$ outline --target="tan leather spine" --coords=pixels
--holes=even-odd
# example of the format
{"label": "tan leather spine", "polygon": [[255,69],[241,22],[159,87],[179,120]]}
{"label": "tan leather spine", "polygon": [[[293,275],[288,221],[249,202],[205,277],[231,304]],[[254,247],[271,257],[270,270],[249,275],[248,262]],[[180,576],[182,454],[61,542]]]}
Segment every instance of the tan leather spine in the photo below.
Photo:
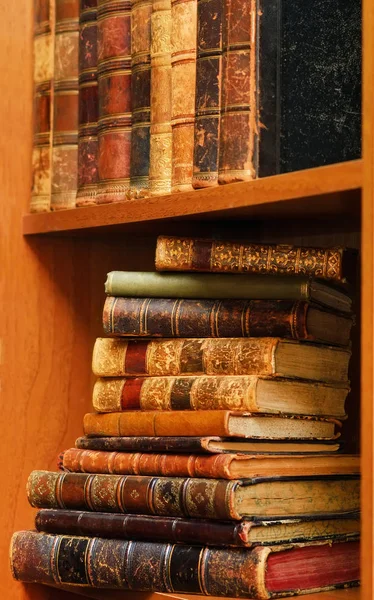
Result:
{"label": "tan leather spine", "polygon": [[172,89],[171,115],[172,135],[172,192],[192,190],[194,139],[196,68],[197,4],[197,0],[172,0],[171,61],[172,69],[171,73]]}
{"label": "tan leather spine", "polygon": [[152,195],[160,195],[170,193],[171,189],[172,151],[171,106],[171,0],[153,0],[151,22],[151,117],[150,140],[150,168],[149,177],[150,191]]}
{"label": "tan leather spine", "polygon": [[125,375],[124,368],[128,342],[114,338],[97,338],[94,345],[92,360],[92,370],[95,375],[100,376],[114,377],[116,376]]}

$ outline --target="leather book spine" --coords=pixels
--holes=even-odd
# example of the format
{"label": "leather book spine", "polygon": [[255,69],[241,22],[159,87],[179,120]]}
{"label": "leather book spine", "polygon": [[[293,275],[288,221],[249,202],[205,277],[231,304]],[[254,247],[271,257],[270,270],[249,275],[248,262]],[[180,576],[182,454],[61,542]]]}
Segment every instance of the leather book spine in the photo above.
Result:
{"label": "leather book spine", "polygon": [[171,99],[171,0],[153,0],[151,22],[151,107],[150,146],[150,167],[149,176],[150,194],[155,195],[161,195],[171,193],[172,159]]}
{"label": "leather book spine", "polygon": [[205,456],[189,454],[172,454],[109,452],[86,450],[72,448],[65,451],[60,455],[58,463],[59,468],[64,471],[78,473],[86,473],[128,475],[162,476],[169,477],[186,477],[228,479],[235,479],[230,470],[230,465],[236,455],[224,454]]}
{"label": "leather book spine", "polygon": [[78,146],[78,64],[79,42],[79,0],[56,0],[54,76],[54,111],[52,165],[52,179],[51,210],[58,210],[74,208],[76,203],[77,181]]}
{"label": "leather book spine", "polygon": [[46,212],[50,211],[51,189],[52,136],[52,107],[53,75],[55,23],[54,13],[55,9],[54,0],[34,0],[34,35],[33,42],[34,64],[33,78],[34,82],[33,133],[32,169],[33,176],[30,205],[30,212]]}
{"label": "leather book spine", "polygon": [[136,197],[148,195],[149,186],[150,148],[151,72],[151,61],[150,57],[152,0],[131,0],[131,30],[132,34],[131,43],[132,58],[131,63],[131,87],[132,109],[131,152],[130,177],[131,195]]}
{"label": "leather book spine", "polygon": [[258,152],[259,130],[257,98],[258,100],[258,46],[257,22],[259,10],[256,0],[224,0],[223,37],[221,108],[219,155],[219,171],[218,180],[220,184],[251,180],[257,176],[258,168]]}
{"label": "leather book spine", "polygon": [[222,34],[223,0],[197,0],[197,53],[196,76],[195,123],[195,138],[193,176],[193,188],[203,188],[213,186],[218,183],[218,171],[219,149],[222,66]]}
{"label": "leather book spine", "polygon": [[272,552],[271,548],[238,549],[212,548],[202,546],[178,545],[151,542],[131,541],[46,534],[28,531],[14,533],[11,544],[11,566],[14,578],[26,582],[37,582],[47,584],[77,584],[83,587],[124,589],[143,591],[175,592],[262,599],[270,598],[265,586],[265,575],[267,558]]}
{"label": "leather book spine", "polygon": [[157,452],[168,453],[172,452],[177,453],[189,453],[208,454],[221,452],[216,447],[212,451],[209,446],[209,441],[216,442],[224,441],[221,438],[213,436],[203,437],[174,437],[170,436],[166,437],[140,436],[141,437],[132,436],[130,437],[81,437],[76,440],[75,447],[80,449],[125,452]]}
{"label": "leather book spine", "polygon": [[197,24],[197,0],[172,0],[171,61],[172,69],[171,73],[172,87],[171,115],[172,135],[172,192],[187,191],[192,190],[194,142],[195,104],[196,72],[196,46]]}
{"label": "leather book spine", "polygon": [[99,104],[98,127],[98,168],[99,182],[97,192],[97,204],[122,201],[126,199],[130,188],[131,117],[131,9],[130,0],[98,0],[97,26],[98,30],[98,86]]}
{"label": "leather book spine", "polygon": [[156,376],[201,375],[275,375],[275,357],[279,340],[275,338],[212,338],[152,340],[130,340],[119,338],[97,338],[94,347],[92,362],[92,369],[95,376],[104,377],[137,376],[141,375]]}
{"label": "leather book spine", "polygon": [[215,546],[227,546],[250,547],[249,533],[253,524],[251,521],[227,522],[211,521],[154,516],[109,514],[63,510],[43,509],[37,512],[35,519],[35,526],[38,531],[49,533],[106,538],[194,544],[205,544]]}
{"label": "leather book spine", "polygon": [[98,151],[97,124],[98,116],[97,52],[97,0],[80,0],[79,35],[79,118],[78,141],[78,185],[76,201],[76,207],[96,204],[96,196],[98,177],[97,167]]}
{"label": "leather book spine", "polygon": [[224,520],[241,520],[241,515],[236,509],[234,499],[235,491],[240,485],[240,481],[230,481],[219,479],[199,479],[143,476],[128,476],[99,474],[65,473],[42,471],[33,471],[28,478],[27,493],[30,504],[38,508],[61,508],[99,512],[117,512],[121,513],[201,518]]}
{"label": "leather book spine", "polygon": [[208,300],[145,298],[129,298],[108,296],[105,301],[103,315],[103,325],[105,334],[142,337],[199,337],[278,337],[292,339],[313,339],[306,329],[308,306],[307,302],[246,300]]}
{"label": "leather book spine", "polygon": [[253,274],[302,275],[340,282],[345,280],[346,275],[344,265],[352,255],[352,251],[338,247],[334,248],[312,248],[287,245],[273,245],[246,243],[207,239],[159,236],[157,240],[155,265],[158,271],[188,271],[242,273]]}

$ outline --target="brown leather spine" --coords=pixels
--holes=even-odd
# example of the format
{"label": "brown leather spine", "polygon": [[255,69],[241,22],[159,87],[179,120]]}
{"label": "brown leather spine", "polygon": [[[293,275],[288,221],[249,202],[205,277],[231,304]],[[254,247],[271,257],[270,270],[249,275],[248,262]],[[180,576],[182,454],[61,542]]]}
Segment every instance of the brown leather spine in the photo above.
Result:
{"label": "brown leather spine", "polygon": [[150,454],[118,452],[109,452],[82,450],[72,448],[63,452],[59,459],[59,468],[65,471],[74,472],[131,475],[149,475],[171,477],[193,477],[235,479],[230,470],[230,464],[237,455],[224,454],[205,456],[189,454]]}
{"label": "brown leather spine", "polygon": [[52,133],[52,108],[53,74],[55,23],[54,15],[55,7],[54,0],[34,0],[34,70],[33,74],[34,82],[33,138],[32,167],[33,178],[31,194],[30,207],[30,212],[46,212],[50,210],[51,190]]}
{"label": "brown leather spine", "polygon": [[96,198],[98,175],[97,169],[98,151],[97,125],[98,115],[97,54],[97,0],[80,0],[79,62],[79,122],[78,145],[78,187],[76,201],[76,206],[84,206],[96,203]]}
{"label": "brown leather spine", "polygon": [[100,204],[121,201],[125,200],[129,191],[130,183],[131,123],[131,11],[130,0],[98,0],[98,83],[99,105],[98,130],[98,166],[99,182],[96,201]]}
{"label": "brown leather spine", "polygon": [[238,181],[247,181],[257,177],[259,127],[257,102],[258,94],[258,51],[257,47],[258,43],[257,21],[259,9],[257,0],[224,0],[223,37],[221,114],[219,153],[219,173],[218,180],[220,184]]}
{"label": "brown leather spine", "polygon": [[199,544],[206,544],[216,546],[229,546],[248,547],[252,545],[248,538],[252,525],[252,521],[228,522],[212,521],[155,516],[109,514],[52,509],[41,509],[35,517],[35,523],[37,530],[49,533],[120,539]]}
{"label": "brown leather spine", "polygon": [[218,181],[219,142],[222,68],[222,29],[223,7],[222,0],[197,0],[197,55],[196,78],[195,125],[195,146],[194,150],[193,183],[193,188],[203,188],[216,185]]}
{"label": "brown leather spine", "polygon": [[54,112],[53,137],[51,210],[57,210],[75,208],[77,185],[78,139],[78,64],[79,42],[79,0],[56,0],[56,24],[54,70]]}
{"label": "brown leather spine", "polygon": [[104,474],[58,473],[43,471],[33,471],[28,478],[27,493],[30,504],[38,508],[59,508],[111,512],[150,514],[169,516],[180,516],[213,519],[241,520],[240,515],[235,508],[234,499],[235,490],[240,485],[240,481],[227,481],[220,479],[198,479],[166,477],[108,475]]}
{"label": "brown leather spine", "polygon": [[330,248],[314,248],[285,245],[276,245],[258,244],[195,238],[185,238],[166,236],[159,236],[157,240],[155,265],[158,271],[185,271],[271,274],[304,275],[329,280],[342,281],[347,276],[343,269],[343,264],[346,256],[353,252],[340,247]]}
{"label": "brown leather spine", "polygon": [[150,141],[150,111],[151,61],[150,57],[151,39],[151,24],[152,0],[131,0],[132,62],[131,88],[132,106],[131,155],[130,176],[131,196],[147,196],[149,189]]}
{"label": "brown leather spine", "polygon": [[197,4],[197,0],[172,0],[172,30],[171,41],[172,51],[171,58],[172,70],[171,74],[172,84],[171,122],[172,126],[172,192],[192,190],[194,139],[196,67]]}
{"label": "brown leather spine", "polygon": [[224,437],[230,435],[228,424],[230,411],[206,411],[202,420],[200,412],[177,411],[169,412],[146,411],[141,413],[137,411],[130,411],[125,413],[110,413],[106,414],[88,413],[84,416],[84,434],[90,436],[198,436],[211,435]]}
{"label": "brown leather spine", "polygon": [[171,0],[153,0],[152,5],[151,30],[151,117],[150,140],[150,166],[149,177],[150,191],[152,195],[160,195],[170,193],[171,189],[172,159],[171,99]]}
{"label": "brown leather spine", "polygon": [[100,377],[136,376],[140,375],[159,376],[194,375],[270,375],[275,374],[275,357],[279,340],[275,338],[206,338],[143,340],[139,339],[129,340],[121,338],[97,338],[94,347],[92,363],[92,367],[94,374]]}
{"label": "brown leather spine", "polygon": [[313,339],[306,327],[308,305],[305,301],[224,300],[209,300],[113,297],[107,296],[103,312],[103,327],[106,334],[137,337],[208,337],[278,337],[290,339]]}

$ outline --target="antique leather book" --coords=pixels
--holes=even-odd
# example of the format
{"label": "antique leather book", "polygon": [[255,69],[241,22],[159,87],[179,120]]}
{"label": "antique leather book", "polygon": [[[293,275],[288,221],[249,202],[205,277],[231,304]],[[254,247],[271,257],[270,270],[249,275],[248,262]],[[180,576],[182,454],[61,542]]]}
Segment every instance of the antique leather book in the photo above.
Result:
{"label": "antique leather book", "polygon": [[213,186],[218,183],[218,172],[220,125],[221,90],[222,68],[222,35],[223,5],[222,0],[197,0],[197,52],[196,75],[195,124],[195,139],[193,173],[193,188],[203,188]]}
{"label": "antique leather book", "polygon": [[235,241],[226,241],[203,238],[195,238],[164,236],[157,236],[155,262],[156,270],[163,271],[197,271],[285,275],[289,276],[300,275],[344,283],[346,279],[352,277],[352,272],[357,269],[358,257],[356,250],[340,247],[326,248],[294,246],[283,244],[274,245]]}
{"label": "antique leather book", "polygon": [[89,436],[161,436],[212,436],[271,439],[333,439],[335,428],[340,426],[340,422],[334,419],[279,415],[265,416],[261,414],[255,415],[222,410],[192,411],[130,411],[104,414],[94,413],[87,413],[84,417],[84,435]]}
{"label": "antique leather book", "polygon": [[74,583],[84,586],[151,591],[201,593],[208,595],[264,599],[283,595],[287,592],[299,594],[308,590],[315,591],[320,589],[357,583],[360,576],[360,554],[358,541],[300,544],[276,547],[257,547],[251,550],[235,549],[135,541],[114,540],[42,533],[30,531],[21,531],[13,534],[10,551],[12,574],[19,581],[46,583]]}
{"label": "antique leather book", "polygon": [[197,15],[197,0],[172,0],[171,14],[172,18],[171,41],[171,61],[172,69],[171,73],[172,91],[171,114],[172,136],[172,192],[192,190],[193,162],[194,149],[195,119],[196,55]]}
{"label": "antique leather book", "polygon": [[28,500],[32,506],[39,508],[59,508],[137,514],[154,514],[164,516],[180,516],[224,520],[240,520],[244,517],[262,516],[285,517],[309,514],[332,513],[339,511],[358,511],[360,506],[360,483],[359,476],[353,475],[266,477],[236,480],[118,475],[33,471],[28,478],[27,489]]}
{"label": "antique leather book", "polygon": [[226,410],[247,411],[252,413],[295,414],[319,416],[331,416],[343,420],[346,416],[344,405],[349,389],[347,385],[335,386],[318,382],[290,379],[279,379],[260,377],[253,375],[230,376],[224,375],[208,375],[192,376],[161,377],[99,378],[94,385],[92,402],[94,410],[98,412],[112,412],[132,410],[160,411],[187,410]]}
{"label": "antique leather book", "polygon": [[152,195],[159,195],[171,193],[172,159],[171,99],[171,0],[152,0],[151,33],[151,99],[150,154],[150,164],[149,179],[150,191]]}
{"label": "antique leather book", "polygon": [[132,111],[131,146],[130,180],[131,192],[132,196],[146,195],[149,189],[150,143],[150,108],[151,65],[150,60],[152,0],[131,0],[131,7],[131,89]]}
{"label": "antique leather book", "polygon": [[30,205],[30,212],[46,212],[50,210],[51,190],[52,137],[52,126],[53,104],[52,100],[53,84],[52,80],[53,75],[55,24],[55,0],[34,0],[34,37],[33,42],[34,64],[33,78],[34,82],[33,135],[32,170],[33,175]]}
{"label": "antique leather book", "polygon": [[152,339],[148,340],[120,338],[96,338],[92,360],[92,370],[95,375],[101,377],[137,376],[220,375],[253,375],[287,377],[307,379],[335,383],[348,382],[348,368],[351,352],[342,348],[270,338],[196,338]]}
{"label": "antique leather book", "polygon": [[103,327],[106,334],[134,337],[163,337],[167,338],[178,337],[186,338],[193,337],[199,338],[208,337],[279,337],[288,339],[305,340],[347,346],[349,342],[352,319],[321,310],[303,301],[228,300],[151,298],[133,298],[108,296],[105,302],[103,312]]}
{"label": "antique leather book", "polygon": [[99,105],[98,128],[98,166],[99,182],[97,194],[97,202],[101,204],[126,200],[130,185],[131,122],[131,11],[130,0],[98,0],[98,83]]}
{"label": "antique leather book", "polygon": [[232,479],[267,476],[270,472],[273,476],[304,475],[332,475],[355,474],[360,472],[360,466],[359,457],[355,455],[332,453],[327,453],[309,456],[305,454],[295,455],[262,455],[257,453],[250,455],[232,454],[228,453],[213,455],[138,453],[112,452],[85,450],[71,448],[61,453],[58,462],[59,469],[65,472],[128,475],[148,475],[172,477],[189,477],[223,479]]}
{"label": "antique leather book", "polygon": [[97,135],[98,103],[97,62],[97,0],[80,0],[79,31],[79,118],[78,141],[78,185],[76,201],[76,206],[84,206],[96,203],[96,197],[98,177],[97,163],[98,159],[98,139]]}
{"label": "antique leather book", "polygon": [[249,439],[221,438],[216,436],[196,437],[172,437],[132,436],[130,437],[81,437],[76,440],[75,447],[80,449],[125,452],[186,453],[211,454],[237,452],[241,454],[254,454],[258,453],[271,455],[275,453],[279,455],[286,454],[313,454],[327,452],[337,452],[340,448],[340,444],[335,440],[306,440],[298,441]]}
{"label": "antique leather book", "polygon": [[53,96],[54,108],[52,164],[52,179],[51,210],[57,210],[75,208],[77,185],[78,127],[78,63],[79,41],[79,0],[56,0],[55,45],[54,68],[54,89]]}
{"label": "antique leather book", "polygon": [[108,538],[177,543],[200,544],[218,546],[250,547],[260,545],[291,543],[330,539],[332,540],[357,538],[360,531],[359,513],[337,513],[328,516],[287,518],[279,520],[270,518],[264,521],[260,518],[238,522],[198,520],[156,516],[128,515],[74,511],[59,509],[41,509],[35,517],[35,526],[38,531],[49,533]]}
{"label": "antique leather book", "polygon": [[352,304],[350,296],[345,292],[328,283],[312,280],[305,276],[301,276],[290,278],[286,275],[267,275],[253,274],[249,275],[218,273],[161,273],[149,271],[112,271],[107,274],[107,279],[105,283],[105,290],[108,295],[133,297],[190,298],[224,299],[229,298],[237,299],[286,300],[306,300],[342,312],[349,312]]}

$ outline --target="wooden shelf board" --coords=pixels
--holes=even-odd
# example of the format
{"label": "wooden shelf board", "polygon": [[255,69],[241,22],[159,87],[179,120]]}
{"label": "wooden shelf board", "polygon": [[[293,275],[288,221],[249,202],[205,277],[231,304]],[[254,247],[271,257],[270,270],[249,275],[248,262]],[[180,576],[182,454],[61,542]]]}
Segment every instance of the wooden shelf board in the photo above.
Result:
{"label": "wooden shelf board", "polygon": [[362,178],[362,160],[352,161],[259,179],[249,182],[244,182],[164,196],[131,200],[119,203],[103,205],[46,213],[25,215],[23,221],[23,231],[24,235],[43,234],[86,234],[122,231],[133,233],[142,232],[155,232],[160,226],[168,223],[175,227],[175,221],[199,221],[227,219],[246,219],[312,217],[322,217],[338,215],[358,218],[360,210],[359,194]]}

